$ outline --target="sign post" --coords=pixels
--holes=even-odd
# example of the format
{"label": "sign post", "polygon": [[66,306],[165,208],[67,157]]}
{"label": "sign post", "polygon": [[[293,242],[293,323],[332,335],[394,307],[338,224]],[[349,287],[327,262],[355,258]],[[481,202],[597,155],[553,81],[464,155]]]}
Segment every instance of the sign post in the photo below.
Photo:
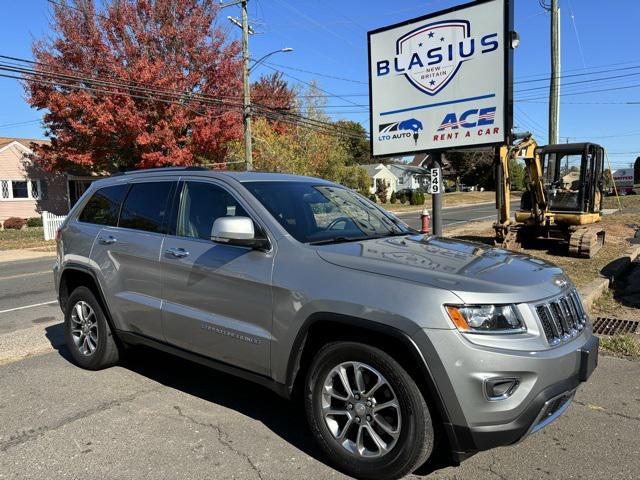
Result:
{"label": "sign post", "polygon": [[504,145],[508,142],[512,124],[512,51],[510,47],[513,21],[512,0],[478,0],[473,2],[368,32],[371,149],[373,157],[401,156],[425,152],[430,154],[438,171],[439,191],[433,195],[433,232],[441,235],[441,193],[443,188],[441,174],[441,154],[447,150]]}
{"label": "sign post", "polygon": [[433,155],[433,168],[431,168],[431,180],[430,184],[432,196],[432,213],[433,211],[432,220],[432,231],[434,235],[441,236],[442,234],[442,195],[443,191],[442,178],[442,169],[441,154],[437,153]]}

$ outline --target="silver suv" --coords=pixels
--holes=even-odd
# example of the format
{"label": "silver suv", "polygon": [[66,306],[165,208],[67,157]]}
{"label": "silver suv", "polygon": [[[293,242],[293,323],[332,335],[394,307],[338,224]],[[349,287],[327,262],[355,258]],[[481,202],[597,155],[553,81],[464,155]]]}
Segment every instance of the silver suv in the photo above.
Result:
{"label": "silver suv", "polygon": [[191,168],[171,168],[126,173],[93,183],[69,215],[59,231],[55,281],[65,319],[66,340],[76,363],[87,369],[100,369],[116,363],[125,345],[152,346],[264,385],[286,398],[303,399],[311,431],[331,462],[344,472],[365,479],[396,479],[445,454],[454,465],[478,451],[515,443],[553,421],[567,409],[577,389],[597,365],[598,344],[573,284],[559,268],[528,256],[469,242],[421,235],[367,199],[342,186],[314,178],[264,173],[223,173]]}

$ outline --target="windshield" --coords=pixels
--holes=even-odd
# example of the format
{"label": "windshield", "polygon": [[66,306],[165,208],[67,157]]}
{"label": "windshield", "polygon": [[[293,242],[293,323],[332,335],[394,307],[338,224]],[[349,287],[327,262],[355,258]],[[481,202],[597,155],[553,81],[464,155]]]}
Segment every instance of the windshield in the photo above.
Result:
{"label": "windshield", "polygon": [[374,204],[360,195],[348,189],[336,186],[318,185],[300,182],[279,182],[248,182],[243,184],[264,206],[283,227],[297,240],[304,243],[317,243],[347,241],[413,233],[415,232],[396,218],[384,212]]}

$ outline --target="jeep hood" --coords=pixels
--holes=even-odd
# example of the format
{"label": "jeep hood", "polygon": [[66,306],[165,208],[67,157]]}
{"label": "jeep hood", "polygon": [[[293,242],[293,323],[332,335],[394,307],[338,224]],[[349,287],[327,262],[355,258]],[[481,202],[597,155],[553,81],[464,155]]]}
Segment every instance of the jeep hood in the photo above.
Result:
{"label": "jeep hood", "polygon": [[[317,246],[317,254],[325,261],[343,267],[388,276],[452,291],[465,303],[518,303],[535,301],[558,294],[572,285],[561,269],[551,264],[529,256],[481,244],[439,237],[417,235],[415,236],[391,237],[321,246]],[[384,294],[384,285],[381,285],[381,294]]]}

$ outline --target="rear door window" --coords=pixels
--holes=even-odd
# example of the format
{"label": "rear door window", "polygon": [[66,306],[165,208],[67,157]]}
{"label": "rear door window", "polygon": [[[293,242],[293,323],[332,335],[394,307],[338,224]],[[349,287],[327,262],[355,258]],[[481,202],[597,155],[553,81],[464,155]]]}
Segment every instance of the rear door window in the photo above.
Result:
{"label": "rear door window", "polygon": [[124,202],[118,226],[121,227],[134,229],[157,233],[164,233],[166,224],[165,217],[170,204],[172,192],[175,182],[165,181],[167,182],[149,182],[132,184],[129,192]]}
{"label": "rear door window", "polygon": [[121,184],[102,188],[96,191],[84,207],[78,218],[80,222],[111,226],[116,226],[118,222],[118,215],[123,198],[129,185]]}

